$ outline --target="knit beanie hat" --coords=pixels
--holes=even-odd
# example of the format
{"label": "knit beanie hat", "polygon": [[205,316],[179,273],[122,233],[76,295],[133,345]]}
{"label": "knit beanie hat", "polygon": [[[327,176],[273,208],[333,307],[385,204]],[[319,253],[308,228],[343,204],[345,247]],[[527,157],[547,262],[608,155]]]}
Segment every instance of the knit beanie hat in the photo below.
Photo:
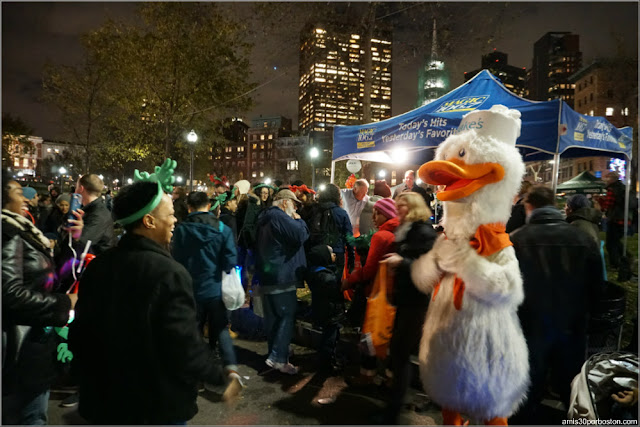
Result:
{"label": "knit beanie hat", "polygon": [[390,188],[384,180],[377,180],[374,185],[374,195],[378,195],[383,197],[386,198],[391,197],[391,190]]}
{"label": "knit beanie hat", "polygon": [[246,180],[239,180],[233,185],[239,190],[240,194],[246,194],[250,191],[251,186],[250,182]]}
{"label": "knit beanie hat", "polygon": [[397,212],[394,200],[390,198],[384,198],[379,200],[374,204],[373,208],[383,215],[389,219],[395,218],[397,216]]}
{"label": "knit beanie hat", "polygon": [[57,197],[55,201],[55,202],[57,206],[60,202],[65,201],[68,203],[70,203],[71,197],[69,193],[64,193]]}
{"label": "knit beanie hat", "polygon": [[23,196],[28,200],[32,200],[37,193],[36,189],[27,186],[22,188],[23,192]]}

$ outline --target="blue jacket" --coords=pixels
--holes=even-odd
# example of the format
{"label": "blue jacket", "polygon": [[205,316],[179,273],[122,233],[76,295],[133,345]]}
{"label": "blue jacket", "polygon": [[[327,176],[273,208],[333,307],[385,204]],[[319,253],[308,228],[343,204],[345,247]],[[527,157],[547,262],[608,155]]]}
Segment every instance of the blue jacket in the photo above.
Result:
{"label": "blue jacket", "polygon": [[304,220],[291,218],[279,208],[274,206],[266,209],[259,216],[258,220],[256,245],[257,249],[257,266],[265,293],[276,293],[294,290],[297,285],[302,285],[306,267],[306,259],[304,249],[304,242],[309,238],[309,230]]}
{"label": "blue jacket", "polygon": [[198,301],[210,298],[221,297],[221,289],[222,271],[229,272],[236,264],[237,255],[235,241],[231,229],[218,220],[214,215],[208,212],[192,212],[181,222],[175,227],[171,250],[173,257],[189,271],[193,280],[194,298]]}

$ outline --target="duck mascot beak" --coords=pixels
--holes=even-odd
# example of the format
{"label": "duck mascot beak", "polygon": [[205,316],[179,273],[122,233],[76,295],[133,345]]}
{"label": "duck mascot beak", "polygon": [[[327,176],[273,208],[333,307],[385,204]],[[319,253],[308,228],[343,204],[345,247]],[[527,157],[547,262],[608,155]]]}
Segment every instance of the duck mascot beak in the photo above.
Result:
{"label": "duck mascot beak", "polygon": [[445,190],[438,192],[438,199],[442,201],[454,201],[468,196],[487,185],[502,180],[505,173],[504,169],[500,164],[496,163],[467,164],[459,159],[453,159],[449,161],[441,160],[431,161],[421,166],[418,171],[420,179],[432,185],[446,185]]}
{"label": "duck mascot beak", "polygon": [[[418,169],[418,175],[422,181],[432,185],[444,185],[445,189],[437,193],[438,199],[442,201],[453,201],[461,199],[470,195],[487,185],[501,181],[505,175],[504,167],[500,164],[495,162],[488,162],[472,164],[465,163],[461,158],[452,158],[448,160],[436,160],[425,163]],[[516,139],[520,136],[520,129],[521,123],[519,111],[509,109],[502,105],[494,105],[489,110],[473,111],[464,115],[457,131],[458,135],[473,130],[473,134],[468,134],[467,144],[473,144],[476,138],[491,138],[497,144],[504,144],[510,146],[515,146]],[[442,145],[446,146],[447,140]]]}

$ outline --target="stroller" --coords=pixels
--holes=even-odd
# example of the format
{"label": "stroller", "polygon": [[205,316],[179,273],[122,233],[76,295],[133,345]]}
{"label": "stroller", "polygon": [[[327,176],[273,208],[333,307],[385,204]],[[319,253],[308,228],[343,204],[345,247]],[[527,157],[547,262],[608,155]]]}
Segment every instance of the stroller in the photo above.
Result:
{"label": "stroller", "polygon": [[594,354],[584,363],[580,373],[572,380],[570,402],[567,419],[587,419],[591,420],[604,419],[637,419],[637,400],[634,406],[624,406],[613,400],[610,395],[625,390],[634,390],[637,396],[638,384],[638,355],[632,353],[616,352]]}

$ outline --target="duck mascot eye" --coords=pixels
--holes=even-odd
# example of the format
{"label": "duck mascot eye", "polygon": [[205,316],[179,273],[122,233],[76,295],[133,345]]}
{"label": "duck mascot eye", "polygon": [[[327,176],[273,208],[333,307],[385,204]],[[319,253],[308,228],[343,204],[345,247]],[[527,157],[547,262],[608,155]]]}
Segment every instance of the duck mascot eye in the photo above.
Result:
{"label": "duck mascot eye", "polygon": [[428,395],[443,409],[443,424],[463,424],[461,413],[480,423],[504,424],[525,400],[529,382],[528,350],[517,315],[517,310],[524,297],[522,280],[517,257],[504,227],[511,213],[511,205],[525,171],[521,156],[515,146],[521,127],[520,112],[501,105],[495,105],[488,110],[470,112],[464,116],[457,132],[446,139],[438,148],[434,160],[421,166],[418,173],[423,182],[444,187],[437,195],[444,205],[443,223],[444,231],[431,250],[412,265],[412,278],[419,290],[432,295],[423,330],[419,355],[421,379]]}

